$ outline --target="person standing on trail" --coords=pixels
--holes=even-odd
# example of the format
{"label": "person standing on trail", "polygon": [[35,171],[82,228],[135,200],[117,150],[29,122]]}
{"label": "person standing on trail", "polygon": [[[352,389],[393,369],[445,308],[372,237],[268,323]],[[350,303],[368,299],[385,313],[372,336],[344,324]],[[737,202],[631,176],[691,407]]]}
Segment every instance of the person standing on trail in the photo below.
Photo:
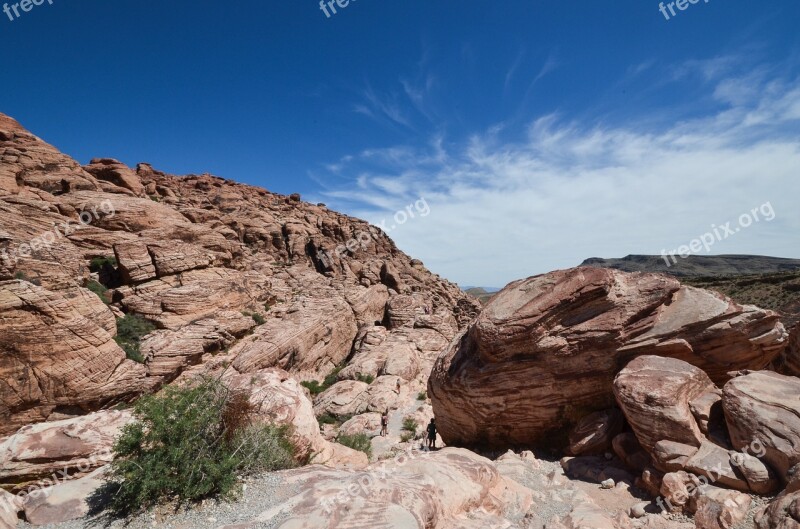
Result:
{"label": "person standing on trail", "polygon": [[384,437],[388,435],[388,409],[382,414],[381,419],[381,425],[382,427],[381,432],[381,436],[383,436]]}
{"label": "person standing on trail", "polygon": [[401,389],[401,384],[400,379],[398,379],[396,385],[396,390],[399,396]]}
{"label": "person standing on trail", "polygon": [[428,440],[428,448],[435,449],[437,432],[435,421],[435,418],[432,418],[427,428]]}

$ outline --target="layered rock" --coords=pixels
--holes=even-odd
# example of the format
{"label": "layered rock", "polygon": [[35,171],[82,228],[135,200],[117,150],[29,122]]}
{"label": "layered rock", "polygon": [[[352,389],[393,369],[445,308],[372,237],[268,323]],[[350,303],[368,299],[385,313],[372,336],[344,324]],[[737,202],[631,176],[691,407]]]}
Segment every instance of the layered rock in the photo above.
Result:
{"label": "layered rock", "polygon": [[40,422],[64,412],[87,411],[133,397],[154,387],[158,379],[145,380],[145,367],[125,359],[125,354],[113,340],[116,330],[114,316],[98,297],[86,290],[80,290],[74,298],[20,280],[0,281],[0,333],[4,337],[0,344],[0,435],[9,434],[26,424]]}
{"label": "layered rock", "polygon": [[800,529],[800,491],[788,494],[780,495],[762,512],[756,517],[756,527],[759,529]]}
{"label": "layered rock", "polygon": [[555,272],[512,283],[492,299],[473,325],[438,359],[430,378],[429,389],[442,436],[448,444],[496,447],[537,444],[592,411],[613,406],[612,382],[615,375],[630,359],[647,354],[679,358],[705,371],[714,382],[725,382],[731,369],[759,369],[769,364],[786,347],[786,332],[775,313],[750,306],[741,306],[718,294],[684,286],[668,276],[589,268],[580,268]]}
{"label": "layered rock", "polygon": [[781,375],[766,370],[742,375],[731,380],[724,388],[723,404],[732,442],[737,450],[763,452],[763,458],[781,477],[784,481],[788,481],[790,469],[800,462],[800,379]]}
{"label": "layered rock", "polygon": [[[12,119],[0,114],[0,436],[13,433],[25,425],[74,417],[127,402],[169,383],[205,373],[232,370],[237,376],[261,378],[264,369],[283,368],[297,381],[322,380],[337,369],[340,381],[373,377],[365,409],[415,404],[433,360],[452,337],[474,317],[480,307],[454,285],[429,272],[421,262],[404,255],[380,229],[324,207],[209,175],[172,176],[141,163],[135,170],[111,158],[95,158],[85,168],[30,133]],[[299,388],[269,380],[261,383],[287,399],[277,410],[264,410],[264,416],[277,421],[288,420],[291,405],[306,430],[315,427],[312,407]],[[333,443],[323,443],[309,431],[306,444],[312,446],[314,461],[360,465],[364,457]],[[148,321],[157,329],[144,336],[125,337],[126,350],[143,365],[126,359],[126,354],[115,342],[118,320],[129,314]],[[384,345],[373,343],[376,333],[363,330],[382,325]],[[396,393],[396,379],[403,380],[403,391]],[[352,370],[346,365],[353,355],[358,357]]]}
{"label": "layered rock", "polygon": [[110,462],[112,455],[111,449],[123,426],[132,420],[130,413],[122,411],[102,411],[76,418],[27,426],[5,439],[0,439],[0,487],[17,491],[33,486],[41,488],[43,483],[51,483],[76,475],[84,475]]}
{"label": "layered rock", "polygon": [[705,438],[689,404],[696,401],[708,394],[713,394],[719,390],[703,371],[685,362],[671,358],[652,356],[643,356],[633,360],[618,374],[614,381],[614,392],[619,403],[640,444],[648,451],[652,451],[658,442],[666,441],[699,447]]}

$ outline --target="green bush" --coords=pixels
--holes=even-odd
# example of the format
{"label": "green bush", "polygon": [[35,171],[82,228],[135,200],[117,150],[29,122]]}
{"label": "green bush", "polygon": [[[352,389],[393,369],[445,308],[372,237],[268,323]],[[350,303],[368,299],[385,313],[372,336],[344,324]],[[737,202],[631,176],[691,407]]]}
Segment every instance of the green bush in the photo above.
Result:
{"label": "green bush", "polygon": [[143,364],[145,359],[141,356],[140,348],[141,339],[155,329],[154,325],[140,316],[132,314],[128,314],[121,318],[117,318],[117,336],[114,338],[117,343],[126,353],[127,358]]}
{"label": "green bush", "polygon": [[313,380],[311,381],[304,381],[300,383],[301,385],[309,390],[311,394],[315,396],[323,392],[324,390],[321,385],[318,381]]}
{"label": "green bush", "polygon": [[418,394],[417,399],[423,401],[427,400],[428,396],[426,391],[423,391]]}
{"label": "green bush", "polygon": [[91,280],[86,283],[86,288],[96,294],[104,303],[109,304],[109,300],[107,299],[106,294],[109,289],[97,281]]}
{"label": "green bush", "polygon": [[362,373],[358,373],[356,378],[357,380],[368,384],[372,384],[375,380],[374,376],[361,374]]}
{"label": "green bush", "polygon": [[358,433],[360,434],[348,435],[340,434],[335,441],[342,445],[343,445],[355,450],[363,452],[370,458],[372,457],[372,449],[371,440],[365,433]]}
{"label": "green bush", "polygon": [[90,271],[97,273],[104,269],[107,265],[113,268],[117,268],[118,264],[116,259],[113,255],[109,257],[96,257],[91,260],[90,265]]}
{"label": "green bush", "polygon": [[301,382],[301,385],[309,390],[313,397],[325,391],[338,382],[338,374],[340,373],[344,366],[340,366],[335,368],[332,373],[326,376],[322,383],[314,380]]}
{"label": "green bush", "polygon": [[419,425],[415,419],[411,417],[404,418],[402,429],[405,431],[412,432],[410,433],[415,434]]}
{"label": "green bush", "polygon": [[167,387],[160,395],[143,397],[136,403],[133,413],[136,420],[125,426],[113,449],[114,457],[108,479],[111,491],[110,512],[122,516],[146,510],[161,502],[172,501],[184,504],[210,497],[228,497],[237,490],[238,478],[243,475],[294,467],[294,450],[288,440],[288,431],[284,428],[253,424],[254,409],[247,394],[229,392],[218,380],[204,379],[193,387]]}
{"label": "green bush", "polygon": [[410,432],[405,432],[403,433],[402,433],[400,438],[401,442],[407,442],[412,440],[416,438],[416,433]]}
{"label": "green bush", "polygon": [[257,325],[263,325],[267,322],[266,321],[264,317],[257,313],[253,313],[251,316],[254,321]]}

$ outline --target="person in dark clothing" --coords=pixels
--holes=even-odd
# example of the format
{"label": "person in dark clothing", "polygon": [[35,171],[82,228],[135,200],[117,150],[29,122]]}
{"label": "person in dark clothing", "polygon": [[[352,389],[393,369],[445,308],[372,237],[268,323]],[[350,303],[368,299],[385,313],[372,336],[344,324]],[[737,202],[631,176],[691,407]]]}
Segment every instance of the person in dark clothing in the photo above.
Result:
{"label": "person in dark clothing", "polygon": [[381,432],[381,436],[387,436],[388,434],[388,409],[382,414],[381,419],[381,425],[382,427]]}
{"label": "person in dark clothing", "polygon": [[428,440],[428,448],[435,449],[437,432],[436,427],[435,420],[436,419],[432,418],[427,428]]}

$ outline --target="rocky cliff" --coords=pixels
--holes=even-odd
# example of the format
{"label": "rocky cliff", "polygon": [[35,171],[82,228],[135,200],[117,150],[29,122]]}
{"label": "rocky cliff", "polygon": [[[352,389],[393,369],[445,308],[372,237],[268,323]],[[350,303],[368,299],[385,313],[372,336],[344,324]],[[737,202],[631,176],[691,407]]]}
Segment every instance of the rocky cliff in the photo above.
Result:
{"label": "rocky cliff", "polygon": [[[172,176],[141,163],[134,169],[112,159],[98,158],[83,166],[26,130],[10,117],[0,114],[0,435],[7,435],[28,424],[76,417],[152,391],[191,370],[224,368],[236,375],[281,367],[299,381],[320,380],[336,371],[336,382],[356,381],[377,394],[397,383],[422,388],[434,356],[476,313],[479,307],[455,286],[428,271],[420,261],[409,258],[377,227],[317,205],[209,175]],[[398,342],[404,343],[403,358],[367,353]],[[382,397],[381,406],[400,406],[400,394]]]}

